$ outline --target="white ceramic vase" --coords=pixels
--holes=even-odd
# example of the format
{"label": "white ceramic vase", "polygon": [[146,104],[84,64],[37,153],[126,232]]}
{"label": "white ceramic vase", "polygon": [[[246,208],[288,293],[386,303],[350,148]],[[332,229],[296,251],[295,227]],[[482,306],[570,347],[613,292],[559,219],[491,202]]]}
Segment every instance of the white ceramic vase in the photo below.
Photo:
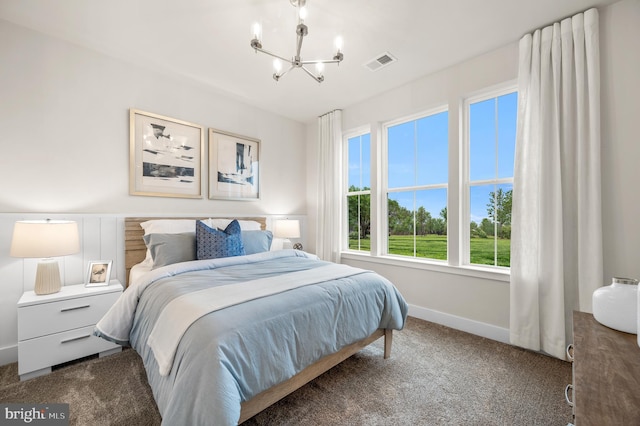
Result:
{"label": "white ceramic vase", "polygon": [[[638,294],[638,280],[635,279],[614,277],[611,285],[601,287],[594,291],[592,301],[594,318],[602,324],[613,329],[629,333],[637,334],[640,327],[638,317],[638,308],[640,296]],[[640,337],[638,341],[640,343]]]}

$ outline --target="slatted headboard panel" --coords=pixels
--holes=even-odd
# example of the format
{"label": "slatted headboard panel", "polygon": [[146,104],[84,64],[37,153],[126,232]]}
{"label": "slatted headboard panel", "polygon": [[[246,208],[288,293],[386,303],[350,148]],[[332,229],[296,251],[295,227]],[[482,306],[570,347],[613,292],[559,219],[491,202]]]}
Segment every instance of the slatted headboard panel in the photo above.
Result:
{"label": "slatted headboard panel", "polygon": [[[125,235],[124,239],[125,245],[125,276],[126,286],[128,286],[129,273],[132,266],[143,261],[146,255],[146,246],[143,239],[144,231],[140,225],[143,222],[155,219],[207,219],[199,217],[127,217],[125,220]],[[237,220],[252,220],[260,223],[263,230],[266,229],[266,217],[242,217]]]}

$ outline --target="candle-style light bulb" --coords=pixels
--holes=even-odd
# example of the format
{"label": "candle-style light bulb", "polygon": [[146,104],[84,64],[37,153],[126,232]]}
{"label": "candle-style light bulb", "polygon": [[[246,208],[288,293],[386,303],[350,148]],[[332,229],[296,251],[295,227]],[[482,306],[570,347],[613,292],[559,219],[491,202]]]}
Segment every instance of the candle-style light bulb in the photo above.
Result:
{"label": "candle-style light bulb", "polygon": [[253,35],[254,39],[261,40],[262,29],[260,24],[256,22],[253,26]]}
{"label": "candle-style light bulb", "polygon": [[282,68],[282,64],[280,60],[278,59],[274,59],[273,64],[274,69],[276,74],[279,74]]}
{"label": "candle-style light bulb", "polygon": [[337,36],[335,40],[335,44],[337,51],[333,59],[339,63],[344,59],[344,56],[342,52],[343,44],[343,39],[341,36]]}
{"label": "candle-style light bulb", "polygon": [[299,10],[299,17],[301,21],[304,21],[306,19],[307,15],[307,8],[305,7],[301,7]]}
{"label": "candle-style light bulb", "polygon": [[322,75],[322,74],[324,70],[324,63],[318,62],[315,65],[316,70],[318,74],[318,75]]}

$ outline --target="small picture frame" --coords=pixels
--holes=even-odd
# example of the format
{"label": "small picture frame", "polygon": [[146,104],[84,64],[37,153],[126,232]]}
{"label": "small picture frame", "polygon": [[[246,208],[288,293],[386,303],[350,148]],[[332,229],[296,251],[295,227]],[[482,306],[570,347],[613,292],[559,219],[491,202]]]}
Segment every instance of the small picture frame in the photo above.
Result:
{"label": "small picture frame", "polygon": [[85,287],[109,286],[110,278],[112,264],[112,260],[100,260],[96,261],[90,261],[89,263],[87,275],[85,282]]}

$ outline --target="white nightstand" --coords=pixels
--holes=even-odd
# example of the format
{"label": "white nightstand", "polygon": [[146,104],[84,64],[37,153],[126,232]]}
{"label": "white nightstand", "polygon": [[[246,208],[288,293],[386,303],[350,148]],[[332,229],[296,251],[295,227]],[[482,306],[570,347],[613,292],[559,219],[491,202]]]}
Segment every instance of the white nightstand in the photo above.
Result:
{"label": "white nightstand", "polygon": [[109,286],[95,287],[85,287],[84,284],[67,286],[63,286],[59,292],[46,295],[36,295],[33,291],[25,292],[18,302],[18,370],[21,381],[50,373],[52,366],[97,353],[102,357],[121,351],[121,346],[92,335],[95,325],[122,294],[123,288],[118,280],[111,280]]}

